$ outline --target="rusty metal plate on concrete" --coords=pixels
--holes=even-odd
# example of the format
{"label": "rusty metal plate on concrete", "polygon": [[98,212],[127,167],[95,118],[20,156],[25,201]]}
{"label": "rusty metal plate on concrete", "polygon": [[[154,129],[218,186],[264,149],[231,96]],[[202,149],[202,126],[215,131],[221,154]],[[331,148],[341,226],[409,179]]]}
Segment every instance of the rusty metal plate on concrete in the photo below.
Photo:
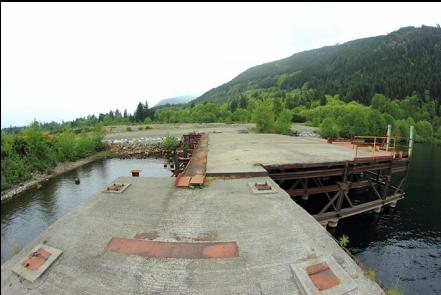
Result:
{"label": "rusty metal plate on concrete", "polygon": [[62,254],[61,250],[46,245],[40,244],[31,250],[29,254],[22,258],[11,270],[28,281],[33,282],[41,276],[58,257]]}
{"label": "rusty metal plate on concrete", "polygon": [[313,265],[307,267],[306,270],[311,280],[314,284],[319,290],[325,290],[333,287],[339,284],[340,281],[335,275],[329,267],[326,262],[323,262]]}
{"label": "rusty metal plate on concrete", "polygon": [[335,260],[332,256],[322,256],[297,263],[291,264],[291,270],[293,271],[295,279],[303,295],[330,295],[351,294],[357,290],[357,286],[353,279],[349,275]]}
{"label": "rusty metal plate on concrete", "polygon": [[252,182],[248,183],[251,189],[254,194],[261,194],[278,193],[278,191],[274,188],[272,183],[268,181],[264,181],[262,182]]}
{"label": "rusty metal plate on concrete", "polygon": [[190,183],[191,177],[183,176],[178,176],[176,180],[176,184],[175,182],[176,187],[188,187]]}
{"label": "rusty metal plate on concrete", "polygon": [[140,172],[142,172],[142,170],[132,170],[130,171],[133,177],[134,175],[135,177],[139,176]]}
{"label": "rusty metal plate on concrete", "polygon": [[111,185],[107,186],[105,190],[101,191],[104,193],[119,193],[119,194],[126,190],[131,184],[129,183],[112,183]]}
{"label": "rusty metal plate on concrete", "polygon": [[48,258],[53,254],[41,248],[40,247],[37,251],[33,252],[29,258],[22,263],[23,264],[21,265],[30,270],[36,270],[42,266],[48,259]]}
{"label": "rusty metal plate on concrete", "polygon": [[116,252],[127,255],[135,255],[147,257],[166,258],[206,259],[213,258],[231,258],[239,256],[239,250],[236,242],[196,242],[192,243],[184,242],[166,242],[128,239],[124,238],[112,237],[106,248],[109,251]]}
{"label": "rusty metal plate on concrete", "polygon": [[190,185],[200,185],[204,183],[205,176],[203,175],[194,175],[196,176],[192,176],[190,181]]}

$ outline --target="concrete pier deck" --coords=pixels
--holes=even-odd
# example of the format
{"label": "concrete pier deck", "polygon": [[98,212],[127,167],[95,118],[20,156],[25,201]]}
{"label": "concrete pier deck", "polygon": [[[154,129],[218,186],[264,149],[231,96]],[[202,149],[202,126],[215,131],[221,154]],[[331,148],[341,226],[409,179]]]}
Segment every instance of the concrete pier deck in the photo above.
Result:
{"label": "concrete pier deck", "polygon": [[[115,193],[101,192],[50,226],[19,253],[1,266],[1,294],[329,294],[386,294],[378,284],[365,276],[364,272],[323,227],[270,178],[262,165],[284,164],[321,163],[353,160],[354,152],[348,148],[329,144],[318,138],[299,138],[270,134],[243,134],[228,132],[209,134],[206,176],[234,176],[229,178],[207,177],[203,188],[185,189],[175,187],[175,177],[121,177],[114,182],[126,184],[124,191]],[[63,254],[34,282],[26,281],[11,270],[39,244],[61,250]],[[312,261],[327,261],[337,276],[337,287],[319,292],[312,284],[305,271]],[[253,185],[258,182],[270,184],[271,191],[260,191]],[[249,177],[233,179],[237,175]]]}
{"label": "concrete pier deck", "polygon": [[[100,193],[49,227],[17,255],[1,266],[1,294],[301,294],[301,288],[294,278],[293,267],[315,257],[331,256],[355,283],[358,289],[349,294],[384,294],[383,290],[374,282],[366,277],[361,269],[341,248],[324,228],[299,206],[268,177],[233,179],[215,179],[208,182],[206,188],[194,190],[175,188],[174,178],[162,178],[125,177],[117,179],[117,183],[132,183],[122,194]],[[112,236],[131,239],[136,237],[157,241],[199,243],[203,241],[237,242],[239,257],[206,259],[160,258],[126,255],[105,250]],[[60,249],[64,252],[47,271],[32,284],[11,272],[11,268],[39,242]],[[248,183],[266,181],[274,187],[275,193],[253,193]]]}
{"label": "concrete pier deck", "polygon": [[[261,165],[292,164],[322,163],[352,161],[354,160],[355,152],[352,148],[337,145],[329,144],[324,139],[308,137],[296,137],[273,134],[249,134],[219,133],[217,134],[210,134],[208,146],[207,171],[207,176],[245,174],[260,176],[267,175],[267,171]],[[359,151],[358,156],[370,156],[371,153]]]}

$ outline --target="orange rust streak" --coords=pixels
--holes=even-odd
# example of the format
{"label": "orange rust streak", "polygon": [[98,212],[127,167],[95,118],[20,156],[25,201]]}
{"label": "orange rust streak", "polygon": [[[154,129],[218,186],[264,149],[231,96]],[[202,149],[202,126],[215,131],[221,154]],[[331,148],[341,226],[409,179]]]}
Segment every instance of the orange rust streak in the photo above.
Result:
{"label": "orange rust streak", "polygon": [[30,256],[27,260],[23,262],[23,266],[30,270],[36,270],[40,268],[47,260],[47,259],[53,254],[41,248],[36,251],[37,252],[37,256]]}
{"label": "orange rust streak", "polygon": [[196,184],[200,185],[204,183],[205,176],[203,175],[194,175],[196,176],[192,176],[190,182],[191,185]]}
{"label": "orange rust streak", "polygon": [[155,241],[137,240],[113,237],[106,247],[108,251],[116,252],[127,255],[135,255],[148,257],[167,258],[207,259],[208,258],[225,258],[238,257],[238,247],[236,242],[215,242],[195,243],[173,242],[163,242]]}
{"label": "orange rust streak", "polygon": [[334,287],[340,283],[340,279],[335,275],[326,262],[322,262],[308,267],[305,269],[314,285],[320,290],[325,290]]}
{"label": "orange rust streak", "polygon": [[323,262],[318,264],[312,265],[306,268],[308,275],[312,275],[326,270],[330,268],[329,267],[326,262]]}
{"label": "orange rust streak", "polygon": [[190,177],[179,175],[176,180],[175,185],[178,187],[188,187],[190,183],[191,177]]}

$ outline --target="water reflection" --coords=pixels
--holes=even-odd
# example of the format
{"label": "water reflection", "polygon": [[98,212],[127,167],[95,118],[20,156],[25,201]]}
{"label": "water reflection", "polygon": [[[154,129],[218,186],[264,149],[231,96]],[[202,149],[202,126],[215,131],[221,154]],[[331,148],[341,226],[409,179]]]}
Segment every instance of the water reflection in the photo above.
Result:
{"label": "water reflection", "polygon": [[364,214],[341,220],[333,235],[337,238],[343,234],[349,235],[350,242],[347,247],[366,267],[375,271],[377,276],[386,287],[397,287],[406,294],[441,294],[441,146],[416,145],[406,188],[406,198],[398,202],[398,206],[394,208],[387,208],[379,214]]}

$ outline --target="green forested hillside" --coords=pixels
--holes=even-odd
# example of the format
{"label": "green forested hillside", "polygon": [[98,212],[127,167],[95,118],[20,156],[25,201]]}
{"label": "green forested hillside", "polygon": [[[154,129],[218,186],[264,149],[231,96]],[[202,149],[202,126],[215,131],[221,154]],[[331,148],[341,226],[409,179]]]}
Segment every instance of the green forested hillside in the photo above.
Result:
{"label": "green forested hillside", "polygon": [[[33,123],[28,127],[12,127],[2,129],[1,144],[1,190],[29,178],[33,172],[47,172],[59,162],[66,160],[74,160],[91,154],[103,148],[101,141],[104,125],[205,122],[245,123],[250,122],[256,123],[255,132],[291,134],[291,122],[297,122],[319,127],[322,137],[338,137],[351,138],[357,135],[384,135],[388,124],[392,125],[393,135],[408,138],[410,126],[416,126],[416,140],[441,143],[441,28],[424,27],[420,28],[404,28],[388,35],[352,41],[342,45],[326,47],[296,54],[286,59],[251,68],[229,82],[206,93],[190,103],[175,106],[163,105],[150,108],[147,101],[138,103],[133,113],[116,110],[76,119],[70,122]],[[138,126],[138,130],[151,128],[148,126]],[[133,130],[127,126],[127,131]]]}
{"label": "green forested hillside", "polygon": [[345,102],[354,100],[369,106],[374,93],[380,93],[392,98],[401,99],[412,95],[416,92],[422,94],[428,90],[434,99],[441,103],[441,27],[433,27],[423,26],[419,28],[411,27],[402,28],[387,35],[355,40],[340,45],[330,46],[298,53],[284,59],[253,67],[245,71],[229,82],[207,92],[195,100],[195,102],[223,102],[229,99],[239,98],[246,90],[276,88],[288,91],[306,86],[315,90],[314,96],[319,99],[326,94],[332,95],[339,94]]}

